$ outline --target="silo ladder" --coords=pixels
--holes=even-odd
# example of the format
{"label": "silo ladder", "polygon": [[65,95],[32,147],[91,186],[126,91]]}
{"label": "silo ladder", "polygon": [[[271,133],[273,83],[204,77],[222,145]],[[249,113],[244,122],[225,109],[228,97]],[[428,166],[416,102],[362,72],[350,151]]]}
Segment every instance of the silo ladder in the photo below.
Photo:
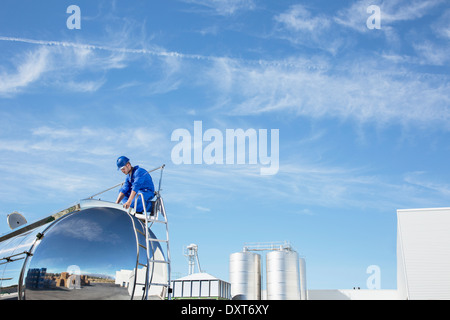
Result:
{"label": "silo ladder", "polygon": [[[135,231],[139,233],[145,237],[145,244],[139,243],[138,241],[138,254],[135,272],[134,283],[132,297],[134,297],[134,291],[137,285],[143,286],[143,300],[148,300],[150,288],[152,286],[160,286],[165,288],[161,295],[161,299],[166,293],[168,301],[171,299],[170,276],[171,271],[168,220],[163,200],[160,193],[161,191],[161,187],[162,173],[165,165],[153,170],[161,169],[161,174],[158,191],[155,192],[155,201],[153,201],[152,211],[148,214],[144,201],[144,196],[140,193],[136,195],[134,208],[136,208],[138,199],[142,201],[144,212],[142,213],[134,213],[134,216],[138,218],[145,232],[143,232],[134,226]],[[162,283],[152,282],[155,264],[164,264],[167,268],[167,282]],[[163,224],[165,227],[165,239],[161,239],[151,238],[149,230],[155,224]],[[155,259],[154,254],[154,243],[159,243],[166,246],[166,260]],[[146,268],[145,282],[141,283],[137,282],[138,267]],[[146,251],[146,263],[144,264],[139,262],[139,247]],[[152,274],[150,274],[150,266],[152,266]],[[150,253],[150,248],[152,248],[152,253]],[[131,207],[129,212],[131,215]]]}

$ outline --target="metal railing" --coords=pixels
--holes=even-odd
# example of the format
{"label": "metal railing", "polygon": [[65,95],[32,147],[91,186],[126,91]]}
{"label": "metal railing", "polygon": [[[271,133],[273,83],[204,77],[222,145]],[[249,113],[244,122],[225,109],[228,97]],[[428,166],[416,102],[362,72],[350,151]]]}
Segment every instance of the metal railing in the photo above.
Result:
{"label": "metal railing", "polygon": [[[151,286],[161,286],[166,288],[167,299],[171,300],[171,292],[170,287],[171,279],[170,275],[171,271],[168,221],[164,204],[161,194],[161,189],[163,173],[166,164],[162,165],[146,172],[149,174],[158,170],[161,170],[158,186],[158,190],[155,193],[153,204],[151,212],[147,212],[147,208],[143,194],[141,193],[136,194],[134,201],[134,208],[137,208],[138,201],[142,200],[143,213],[137,213],[131,206],[128,210],[128,214],[137,218],[144,223],[144,227],[145,245],[140,243],[136,232],[140,232],[133,221],[133,226],[136,234],[137,248],[137,259],[132,294],[133,298],[137,284],[144,287],[142,299],[146,301],[149,297],[149,293]],[[161,283],[153,283],[154,266],[158,263],[167,265],[167,282]],[[149,231],[154,223],[161,223],[165,225],[165,239],[155,239],[151,237]],[[162,243],[166,243],[166,260],[158,260],[154,258],[153,242]],[[137,282],[139,266],[146,267],[146,272],[144,284]],[[125,183],[122,182],[91,196],[85,199],[90,200],[102,194],[121,186]],[[139,263],[139,255],[140,247],[145,248],[146,254],[146,265]],[[152,272],[150,273],[150,264]],[[152,252],[149,251],[152,247]]]}

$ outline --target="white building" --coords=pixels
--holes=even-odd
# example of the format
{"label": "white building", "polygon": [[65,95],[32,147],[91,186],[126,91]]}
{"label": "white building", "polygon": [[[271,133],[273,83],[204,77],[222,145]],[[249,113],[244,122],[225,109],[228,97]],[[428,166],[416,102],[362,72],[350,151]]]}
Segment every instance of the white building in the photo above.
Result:
{"label": "white building", "polygon": [[227,300],[231,299],[231,285],[227,282],[219,279],[207,273],[195,273],[172,281],[173,299],[208,299],[221,300],[225,299]]}
{"label": "white building", "polygon": [[450,208],[430,208],[426,209],[409,209],[397,210],[397,290],[308,290],[308,300],[315,300],[432,300],[450,300]]}
{"label": "white building", "polygon": [[390,290],[386,290],[358,289],[338,289],[336,290],[308,290],[308,300],[399,300],[398,291],[389,289]]}
{"label": "white building", "polygon": [[397,243],[397,286],[399,299],[439,299],[446,300],[450,299],[450,208],[434,208],[430,209],[420,209],[398,210],[397,213],[398,220]]}

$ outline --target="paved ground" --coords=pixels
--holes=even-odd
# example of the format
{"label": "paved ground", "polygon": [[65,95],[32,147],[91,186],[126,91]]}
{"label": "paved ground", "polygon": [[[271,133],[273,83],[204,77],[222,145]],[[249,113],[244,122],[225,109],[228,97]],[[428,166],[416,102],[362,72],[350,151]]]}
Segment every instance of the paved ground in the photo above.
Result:
{"label": "paved ground", "polygon": [[127,289],[114,284],[102,283],[93,283],[88,286],[82,286],[81,289],[77,289],[71,290],[63,288],[58,288],[46,290],[26,290],[25,297],[28,300],[130,300],[130,296]]}

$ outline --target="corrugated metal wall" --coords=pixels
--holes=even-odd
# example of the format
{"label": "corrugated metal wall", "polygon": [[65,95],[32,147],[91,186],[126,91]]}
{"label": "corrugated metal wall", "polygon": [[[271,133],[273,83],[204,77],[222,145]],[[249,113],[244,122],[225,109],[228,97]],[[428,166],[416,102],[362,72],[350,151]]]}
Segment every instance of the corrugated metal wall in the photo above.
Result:
{"label": "corrugated metal wall", "polygon": [[430,209],[421,209],[397,210],[398,224],[398,251],[397,256],[398,280],[398,289],[402,299],[443,299],[447,300],[450,299],[450,208],[434,208]]}

